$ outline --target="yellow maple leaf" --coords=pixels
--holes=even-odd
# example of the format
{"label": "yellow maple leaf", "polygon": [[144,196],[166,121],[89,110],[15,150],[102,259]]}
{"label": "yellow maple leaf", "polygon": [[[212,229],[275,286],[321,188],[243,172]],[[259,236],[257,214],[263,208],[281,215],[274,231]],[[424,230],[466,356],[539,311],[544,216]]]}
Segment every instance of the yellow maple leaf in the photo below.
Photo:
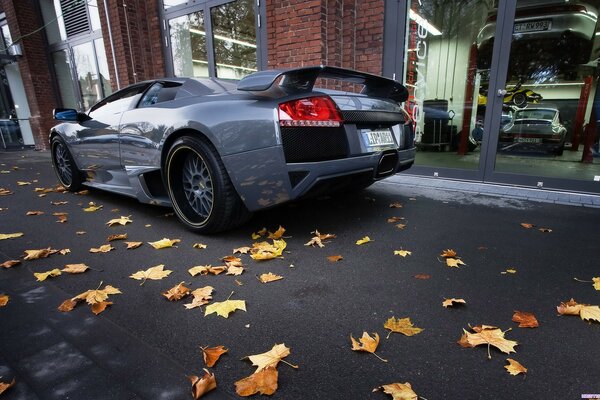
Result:
{"label": "yellow maple leaf", "polygon": [[61,271],[57,268],[41,273],[34,273],[34,275],[37,279],[37,281],[44,281],[49,277],[56,277],[60,275],[61,275]]}
{"label": "yellow maple leaf", "polygon": [[103,208],[103,205],[97,205],[93,202],[90,202],[87,208],[83,208],[83,211],[86,212],[94,212],[99,210]]}
{"label": "yellow maple leaf", "polygon": [[10,297],[8,295],[4,294],[0,294],[0,307],[3,307],[7,305],[10,299]]}
{"label": "yellow maple leaf", "polygon": [[395,250],[394,253],[394,255],[398,255],[404,257],[405,257],[412,254],[411,251],[403,250]]}
{"label": "yellow maple leaf", "polygon": [[88,270],[89,268],[88,266],[83,263],[79,263],[81,264],[66,264],[62,271],[67,273],[76,274],[82,273]]}
{"label": "yellow maple leaf", "polygon": [[101,246],[97,248],[92,248],[88,251],[91,253],[106,253],[110,251],[114,250],[114,246],[113,248],[112,245],[109,244],[101,245]]}
{"label": "yellow maple leaf", "polygon": [[356,245],[362,245],[364,244],[373,241],[368,237],[370,236],[366,236],[361,239],[356,241]]}
{"label": "yellow maple leaf", "polygon": [[247,246],[243,246],[245,247],[241,247],[233,249],[233,254],[239,253],[242,254],[247,254],[250,250],[251,248]]}
{"label": "yellow maple leaf", "polygon": [[104,289],[99,289],[90,290],[86,291],[75,297],[72,299],[85,300],[88,304],[92,305],[103,302],[107,299],[109,295],[121,294],[120,290],[110,285],[106,285]]}
{"label": "yellow maple leaf", "polygon": [[262,370],[270,367],[275,368],[280,361],[292,367],[297,369],[298,366],[286,362],[283,358],[287,357],[290,353],[290,349],[283,344],[275,344],[272,349],[266,352],[258,354],[245,357],[251,361],[253,365],[257,367],[256,374]]}
{"label": "yellow maple leaf", "polygon": [[582,320],[593,320],[597,322],[600,322],[600,307],[598,306],[587,306],[587,305],[583,307],[582,308],[580,312],[580,316]]}
{"label": "yellow maple leaf", "polygon": [[112,219],[107,222],[106,225],[111,226],[117,225],[121,225],[123,226],[129,223],[130,223],[134,222],[130,219],[130,216],[121,216],[120,218]]}
{"label": "yellow maple leaf", "polygon": [[17,232],[19,233],[12,233],[4,234],[0,234],[0,240],[12,239],[16,238],[21,237],[25,234],[21,232]]}
{"label": "yellow maple leaf", "polygon": [[246,397],[259,393],[263,395],[272,395],[277,390],[278,384],[278,371],[271,366],[235,382],[236,392],[239,396]]}
{"label": "yellow maple leaf", "polygon": [[462,265],[466,265],[463,261],[457,258],[446,258],[446,263],[448,267],[452,267],[459,268],[461,264]]}
{"label": "yellow maple leaf", "polygon": [[166,248],[175,247],[174,245],[182,241],[179,239],[172,239],[164,238],[160,240],[153,242],[148,242],[150,245],[156,249],[162,249]]}
{"label": "yellow maple leaf", "polygon": [[594,305],[585,304],[581,304],[577,303],[574,299],[569,300],[571,301],[565,303],[561,303],[557,308],[558,313],[562,315],[579,315],[582,320],[592,320],[600,323],[600,306]]}
{"label": "yellow maple leaf", "polygon": [[200,288],[196,289],[190,293],[193,297],[192,302],[184,305],[186,309],[190,309],[202,306],[209,303],[212,298],[212,292],[214,288],[211,286],[207,286]]}
{"label": "yellow maple leaf", "polygon": [[211,373],[206,369],[204,369],[205,373],[201,378],[192,374],[188,377],[192,384],[192,394],[194,399],[197,400],[201,398],[205,394],[213,390],[217,387],[215,375]]}
{"label": "yellow maple leaf", "polygon": [[31,182],[21,181],[17,181],[17,185],[20,186],[32,185],[31,184]]}
{"label": "yellow maple leaf", "polygon": [[509,358],[507,360],[510,364],[503,367],[512,375],[515,376],[521,373],[525,373],[527,372],[527,368],[526,368],[516,360]]}
{"label": "yellow maple leaf", "polygon": [[245,268],[232,265],[228,267],[227,266],[227,270],[226,275],[231,275],[238,276],[242,274]]}
{"label": "yellow maple leaf", "polygon": [[277,240],[282,238],[286,230],[281,226],[279,226],[278,230],[274,232],[269,232],[268,239],[270,239]]}
{"label": "yellow maple leaf", "polygon": [[253,240],[256,240],[263,236],[265,236],[268,232],[268,231],[264,226],[262,229],[255,233],[251,233],[253,234],[251,236]]}
{"label": "yellow maple leaf", "polygon": [[229,314],[237,310],[241,310],[246,311],[246,305],[244,300],[229,300],[229,299],[223,302],[215,302],[207,306],[206,307],[204,317],[213,313],[228,319]]}
{"label": "yellow maple leaf", "polygon": [[514,348],[519,343],[505,338],[505,333],[498,328],[493,326],[482,325],[471,328],[475,333],[469,332],[463,329],[464,333],[458,343],[464,347],[474,347],[485,343],[488,347],[488,358],[492,358],[489,350],[490,346],[494,346],[501,351],[508,354],[515,351]]}
{"label": "yellow maple leaf", "polygon": [[600,277],[595,277],[593,278],[592,279],[593,283],[593,287],[597,290],[600,291]]}
{"label": "yellow maple leaf", "polygon": [[466,302],[465,300],[461,298],[460,299],[454,298],[450,298],[452,299],[445,299],[442,303],[443,307],[448,308],[448,307],[452,307],[455,304],[466,304]]}
{"label": "yellow maple leaf", "polygon": [[278,275],[274,274],[271,272],[267,273],[265,273],[260,275],[259,277],[259,281],[262,283],[267,283],[283,279],[283,276]]}
{"label": "yellow maple leaf", "polygon": [[271,244],[267,242],[254,243],[250,250],[250,254],[251,258],[258,261],[274,259],[274,258],[281,257],[284,249],[286,248],[287,244],[283,239],[278,240],[273,240],[273,243]]}
{"label": "yellow maple leaf", "polygon": [[198,243],[194,243],[192,247],[196,249],[206,249],[207,247],[207,245],[206,244]]}
{"label": "yellow maple leaf", "polygon": [[413,323],[411,322],[409,317],[400,319],[398,319],[393,316],[387,320],[384,325],[384,328],[390,330],[387,337],[388,339],[392,332],[401,333],[407,336],[413,336],[422,332],[423,330],[422,328],[414,327]]}
{"label": "yellow maple leaf", "polygon": [[143,280],[140,286],[144,284],[148,279],[155,280],[159,280],[165,278],[173,271],[169,270],[163,270],[164,266],[165,265],[161,264],[150,268],[146,270],[142,270],[138,271],[130,276],[130,278],[138,280]]}
{"label": "yellow maple leaf", "polygon": [[350,335],[352,346],[352,351],[363,351],[368,352],[374,355],[382,361],[387,363],[387,361],[376,354],[375,352],[379,343],[379,335],[375,332],[373,338],[365,331],[360,339],[359,337],[360,343]]}
{"label": "yellow maple leaf", "polygon": [[314,247],[316,245],[322,248],[324,245],[323,241],[326,240],[336,238],[335,234],[326,233],[328,234],[321,234],[318,230],[314,230],[316,231],[310,232],[315,235],[309,242],[305,243],[305,246],[312,246]]}
{"label": "yellow maple leaf", "polygon": [[392,395],[393,400],[418,400],[418,396],[412,389],[411,384],[407,382],[403,384],[401,383],[395,383],[384,385],[380,387],[373,389],[373,392],[382,390],[384,393]]}
{"label": "yellow maple leaf", "polygon": [[212,265],[208,265],[204,266],[195,266],[187,270],[191,274],[189,275],[195,276],[199,274],[203,275],[207,275],[210,273],[216,275],[226,271],[227,267],[222,266],[214,267],[210,266]]}

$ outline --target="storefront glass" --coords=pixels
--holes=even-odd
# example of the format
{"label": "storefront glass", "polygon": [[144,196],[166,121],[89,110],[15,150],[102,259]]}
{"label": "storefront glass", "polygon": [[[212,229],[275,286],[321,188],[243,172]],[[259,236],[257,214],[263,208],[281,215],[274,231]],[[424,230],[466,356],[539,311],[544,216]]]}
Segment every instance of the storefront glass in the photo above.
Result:
{"label": "storefront glass", "polygon": [[67,50],[61,50],[56,52],[52,53],[52,57],[56,80],[60,92],[62,107],[78,109],[78,103],[74,92],[71,71],[70,59]]}
{"label": "storefront glass", "polygon": [[206,32],[204,22],[203,12],[199,11],[180,17],[169,20],[171,48],[174,72],[174,76],[184,76],[205,77],[209,77],[208,59],[206,43]]}
{"label": "storefront glass", "polygon": [[79,85],[83,103],[83,108],[87,110],[94,104],[102,98],[101,88],[97,68],[95,61],[94,51],[92,43],[88,41],[88,43],[73,47],[73,55],[76,68]]}

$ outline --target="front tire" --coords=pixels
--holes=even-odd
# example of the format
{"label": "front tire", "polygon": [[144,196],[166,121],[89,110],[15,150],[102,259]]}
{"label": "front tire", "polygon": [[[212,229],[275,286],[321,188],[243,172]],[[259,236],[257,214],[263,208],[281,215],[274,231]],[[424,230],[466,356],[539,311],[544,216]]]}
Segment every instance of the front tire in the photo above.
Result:
{"label": "front tire", "polygon": [[165,160],[164,173],[167,190],[176,214],[188,229],[200,233],[212,233],[227,230],[240,225],[247,221],[251,215],[244,205],[232,184],[223,164],[216,150],[213,146],[204,139],[188,136],[183,136],[176,141],[170,149]]}
{"label": "front tire", "polygon": [[71,154],[64,140],[58,136],[54,136],[51,141],[51,155],[53,167],[57,177],[61,185],[71,192],[76,192],[82,189],[83,177],[81,172],[77,167]]}

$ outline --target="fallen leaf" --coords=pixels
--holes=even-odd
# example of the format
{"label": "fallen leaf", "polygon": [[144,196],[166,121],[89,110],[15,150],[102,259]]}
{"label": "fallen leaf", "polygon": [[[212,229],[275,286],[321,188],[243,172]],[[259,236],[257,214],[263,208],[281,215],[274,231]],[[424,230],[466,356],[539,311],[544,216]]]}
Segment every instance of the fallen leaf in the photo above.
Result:
{"label": "fallen leaf", "polygon": [[393,400],[418,400],[418,396],[412,389],[411,384],[407,382],[403,384],[401,383],[394,383],[386,385],[373,389],[373,392],[383,390],[384,393],[392,395]]}
{"label": "fallen leaf", "polygon": [[552,231],[552,229],[548,228],[540,228],[538,229],[540,232],[547,233],[551,233]]}
{"label": "fallen leaf", "polygon": [[283,344],[275,344],[272,349],[264,353],[262,353],[245,357],[251,361],[253,365],[257,367],[255,373],[257,373],[264,369],[271,367],[275,369],[280,361],[296,369],[299,367],[282,360],[290,354],[290,349]]}
{"label": "fallen leaf", "polygon": [[418,274],[414,275],[415,278],[424,280],[432,278],[431,277],[431,275],[427,274]]}
{"label": "fallen leaf", "polygon": [[511,269],[507,269],[506,271],[502,271],[501,274],[513,274],[517,273],[517,270],[513,268],[509,268]]}
{"label": "fallen leaf", "polygon": [[106,245],[103,245],[98,248],[90,248],[89,252],[92,253],[106,253],[111,251],[114,250],[114,246],[113,248],[112,245],[108,244],[104,244]]}
{"label": "fallen leaf", "polygon": [[206,266],[196,266],[189,269],[188,268],[188,272],[191,274],[189,275],[195,276],[199,274],[203,275],[207,275],[210,273],[216,275],[217,275],[227,270],[227,267],[222,266],[214,267],[208,265]]}
{"label": "fallen leaf", "polygon": [[13,380],[9,383],[7,383],[0,381],[0,394],[4,393],[4,392],[10,388],[15,385],[16,381],[13,377]]}
{"label": "fallen leaf", "polygon": [[398,224],[395,226],[399,229],[404,229],[406,226],[406,224]]}
{"label": "fallen leaf", "polygon": [[356,245],[362,245],[364,244],[373,241],[367,236],[366,236],[361,239],[356,241]]}
{"label": "fallen leaf", "polygon": [[387,219],[388,224],[389,223],[394,223],[399,222],[405,219],[404,217],[391,217]]}
{"label": "fallen leaf", "polygon": [[173,271],[169,270],[163,270],[164,266],[165,265],[161,264],[150,268],[146,270],[142,270],[138,271],[130,276],[130,278],[138,280],[143,280],[140,286],[144,284],[148,279],[155,280],[159,280],[165,278]]}
{"label": "fallen leaf", "polygon": [[440,256],[446,258],[455,258],[457,257],[457,253],[454,250],[450,249],[446,249],[448,250],[443,250]]}
{"label": "fallen leaf", "polygon": [[24,235],[22,232],[17,232],[19,233],[0,234],[0,240],[12,239],[16,238],[21,237]]}
{"label": "fallen leaf", "polygon": [[112,219],[107,222],[106,225],[111,226],[117,225],[118,224],[123,226],[129,223],[130,223],[134,222],[130,219],[130,216],[121,216],[120,218]]}
{"label": "fallen leaf", "polygon": [[207,367],[212,368],[218,360],[222,354],[227,353],[228,349],[221,345],[214,347],[201,347],[202,352],[204,361]]}
{"label": "fallen leaf", "polygon": [[593,320],[597,322],[600,322],[600,307],[598,306],[584,306],[581,310],[580,315],[581,319],[586,320]]}
{"label": "fallen leaf", "polygon": [[206,307],[204,317],[213,313],[228,319],[229,314],[237,310],[241,310],[246,311],[246,306],[244,300],[227,300],[223,302],[215,302],[207,306]]}
{"label": "fallen leaf", "polygon": [[389,208],[402,208],[403,206],[402,204],[398,202],[394,202],[389,205]]}
{"label": "fallen leaf", "polygon": [[107,284],[104,289],[98,289],[102,285],[102,281],[96,290],[88,290],[72,298],[65,300],[58,308],[59,311],[64,312],[71,312],[80,301],[84,301],[91,306],[92,312],[97,315],[106,309],[107,306],[113,304],[112,302],[106,302],[108,295],[121,294],[120,290]]}
{"label": "fallen leaf", "polygon": [[57,268],[41,273],[34,273],[34,275],[37,279],[37,281],[45,281],[47,278],[52,277],[56,277],[60,275],[61,275],[61,271]]}
{"label": "fallen leaf", "polygon": [[520,225],[524,228],[526,229],[530,229],[534,227],[536,225],[529,223],[522,223]]}
{"label": "fallen leaf", "polygon": [[10,299],[10,297],[8,295],[4,294],[0,294],[0,307],[3,307],[7,305]]}
{"label": "fallen leaf", "polygon": [[387,363],[387,361],[376,354],[375,352],[379,343],[379,335],[376,333],[374,333],[374,337],[372,337],[365,331],[360,339],[359,337],[360,344],[357,340],[355,340],[351,334],[350,336],[352,344],[352,351],[363,351],[368,352],[374,355],[382,361]]}
{"label": "fallen leaf", "polygon": [[74,274],[78,274],[83,273],[89,269],[90,268],[86,265],[82,263],[78,264],[66,264],[62,271],[67,273]]}
{"label": "fallen leaf", "polygon": [[0,196],[5,196],[13,194],[13,192],[9,190],[4,188],[0,188]]}
{"label": "fallen leaf", "polygon": [[89,194],[89,190],[85,189],[87,190],[82,190],[78,192],[74,193],[77,195],[79,195],[84,196]]}
{"label": "fallen leaf", "polygon": [[148,242],[150,245],[156,249],[161,249],[175,247],[174,245],[182,241],[179,239],[173,239],[163,238],[163,239],[153,242]]}
{"label": "fallen leaf", "polygon": [[600,323],[600,307],[596,305],[579,304],[572,298],[568,303],[562,303],[557,307],[557,311],[562,315],[579,315],[582,320],[592,320]]}
{"label": "fallen leaf", "polygon": [[283,276],[278,275],[274,274],[271,272],[267,273],[265,273],[260,275],[259,278],[260,282],[263,283],[267,283],[283,279]]}
{"label": "fallen leaf", "polygon": [[143,242],[125,242],[125,243],[127,246],[127,250],[131,249],[135,249],[141,246],[142,246]]}
{"label": "fallen leaf", "polygon": [[515,376],[521,373],[523,373],[523,374],[527,372],[527,368],[526,368],[516,360],[509,358],[507,358],[508,363],[510,364],[503,367],[512,375]]}
{"label": "fallen leaf", "polygon": [[212,298],[213,287],[209,286],[206,286],[201,288],[196,289],[190,293],[193,297],[193,301],[190,303],[184,305],[186,309],[192,309],[209,303]]}
{"label": "fallen leaf", "polygon": [[21,181],[17,181],[17,185],[20,186],[32,185],[31,184],[31,182]]}
{"label": "fallen leaf", "polygon": [[593,282],[593,286],[596,290],[600,291],[600,277],[595,277],[591,279],[594,283]]}
{"label": "fallen leaf", "polygon": [[45,249],[31,250],[25,250],[25,253],[24,260],[31,260],[50,257],[49,256],[58,252],[58,250],[52,249],[49,247]]}
{"label": "fallen leaf", "polygon": [[114,234],[107,237],[106,241],[109,242],[117,240],[126,240],[128,236],[127,232],[123,234]]}
{"label": "fallen leaf", "polygon": [[264,226],[262,229],[255,233],[251,233],[253,234],[251,236],[253,240],[256,240],[264,236],[269,232],[267,230]]}
{"label": "fallen leaf", "polygon": [[179,284],[162,293],[162,295],[168,299],[170,301],[177,301],[190,294],[190,289],[184,285],[184,282],[180,282]]}
{"label": "fallen leaf", "polygon": [[68,213],[62,212],[56,212],[51,215],[58,217],[57,223],[63,223],[67,222],[68,218]]}
{"label": "fallen leaf", "polygon": [[234,265],[230,266],[227,269],[226,275],[230,275],[237,276],[241,275],[243,273],[244,269],[243,267],[233,266]]}
{"label": "fallen leaf", "polygon": [[103,301],[101,302],[95,303],[91,305],[91,311],[96,315],[100,314],[102,312],[109,306],[113,304],[112,302],[107,302]]}
{"label": "fallen leaf", "polygon": [[51,201],[50,204],[53,205],[64,205],[68,204],[68,201]]}
{"label": "fallen leaf", "polygon": [[240,258],[233,256],[227,256],[222,258],[222,261],[225,262],[226,266],[229,267],[242,267],[243,265],[242,261]]}
{"label": "fallen leaf", "polygon": [[94,212],[99,210],[103,208],[103,205],[97,205],[93,202],[90,202],[87,208],[83,208],[83,211],[86,212]]}
{"label": "fallen leaf", "polygon": [[461,298],[460,299],[454,298],[450,298],[452,299],[445,299],[442,303],[443,307],[447,308],[450,307],[454,306],[454,304],[466,304],[466,302],[465,300]]}
{"label": "fallen leaf", "polygon": [[272,367],[268,367],[247,377],[235,382],[236,392],[239,396],[246,397],[259,393],[265,395],[272,395],[277,389],[278,373],[276,369]]}
{"label": "fallen leaf", "polygon": [[394,253],[394,255],[398,255],[404,257],[405,257],[412,254],[411,251],[401,250],[395,250]]}
{"label": "fallen leaf", "polygon": [[321,234],[318,230],[314,230],[316,231],[310,232],[315,235],[310,241],[305,244],[305,246],[312,246],[314,247],[316,245],[320,247],[324,247],[324,242],[322,241],[332,239],[337,237],[335,236],[337,235],[328,233],[329,234]]}
{"label": "fallen leaf", "polygon": [[508,354],[515,351],[514,347],[519,344],[515,341],[509,340],[505,338],[505,332],[494,326],[483,325],[471,328],[475,333],[469,332],[463,329],[464,333],[458,343],[464,347],[474,347],[485,343],[488,347],[488,358],[492,359],[489,350],[490,346],[494,346],[501,351]]}
{"label": "fallen leaf", "polygon": [[45,213],[42,211],[28,211],[26,214],[26,216],[35,216],[42,215]]}
{"label": "fallen leaf", "polygon": [[461,266],[459,265],[466,265],[462,260],[453,258],[446,258],[446,263],[448,267],[453,267],[457,268]]}
{"label": "fallen leaf", "polygon": [[88,232],[84,231],[78,231],[77,230],[76,235],[84,235]]}
{"label": "fallen leaf", "polygon": [[19,260],[8,260],[0,264],[0,267],[7,269],[17,265],[21,264],[21,261]]}
{"label": "fallen leaf", "polygon": [[415,327],[408,317],[406,318],[398,319],[394,317],[390,317],[384,324],[384,328],[390,330],[387,337],[388,339],[392,332],[401,333],[407,336],[413,336],[422,332],[424,330],[421,328]]}
{"label": "fallen leaf", "polygon": [[519,311],[515,311],[511,321],[518,323],[520,328],[535,328],[539,326],[539,324],[534,314],[526,312]]}
{"label": "fallen leaf", "polygon": [[270,239],[277,240],[282,238],[286,230],[281,226],[279,226],[278,230],[274,232],[269,232],[268,239]]}
{"label": "fallen leaf", "polygon": [[204,369],[205,373],[201,378],[197,376],[192,375],[188,377],[192,384],[192,395],[195,400],[199,399],[205,394],[213,390],[217,387],[215,375],[211,373],[206,369]]}
{"label": "fallen leaf", "polygon": [[328,261],[333,262],[331,263],[340,261],[344,258],[340,255],[332,255],[327,257]]}
{"label": "fallen leaf", "polygon": [[274,259],[274,258],[281,257],[283,252],[287,245],[283,239],[278,240],[273,240],[273,243],[271,244],[267,242],[254,243],[250,251],[251,258],[258,261]]}
{"label": "fallen leaf", "polygon": [[207,247],[207,245],[206,244],[198,243],[194,243],[192,247],[196,249],[206,249]]}
{"label": "fallen leaf", "polygon": [[233,254],[239,253],[242,254],[247,254],[250,250],[252,248],[245,246],[247,247],[242,247],[233,249]]}

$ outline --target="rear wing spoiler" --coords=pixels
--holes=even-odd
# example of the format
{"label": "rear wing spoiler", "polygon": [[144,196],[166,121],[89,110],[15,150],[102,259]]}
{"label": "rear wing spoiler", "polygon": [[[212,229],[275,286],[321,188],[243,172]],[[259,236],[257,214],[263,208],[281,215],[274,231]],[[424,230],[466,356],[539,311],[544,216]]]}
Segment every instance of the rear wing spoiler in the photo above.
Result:
{"label": "rear wing spoiler", "polygon": [[361,93],[373,97],[388,98],[400,103],[406,101],[408,97],[408,90],[397,81],[379,76],[343,68],[323,66],[316,66],[282,70],[267,70],[254,73],[245,77],[238,82],[237,89],[242,91],[259,92],[268,91],[277,82],[277,86],[288,93],[308,93],[312,92],[315,82],[319,78],[330,78],[352,83],[364,85]]}

